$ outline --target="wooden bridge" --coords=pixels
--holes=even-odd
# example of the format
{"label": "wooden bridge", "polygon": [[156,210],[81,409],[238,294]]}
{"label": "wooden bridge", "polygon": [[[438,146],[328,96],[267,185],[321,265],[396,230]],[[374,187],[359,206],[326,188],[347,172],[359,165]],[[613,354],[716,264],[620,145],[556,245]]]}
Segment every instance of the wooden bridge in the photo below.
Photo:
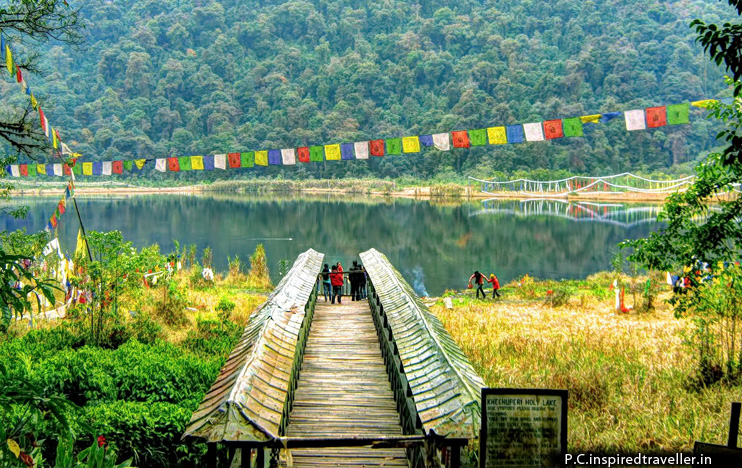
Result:
{"label": "wooden bridge", "polygon": [[[340,305],[318,300],[319,275],[324,255],[311,249],[300,256],[266,302],[252,314],[241,339],[187,427],[184,437],[198,438],[209,443],[209,467],[372,467],[419,467],[460,466],[461,447],[478,434],[481,408],[479,401],[483,383],[452,338],[383,255],[373,249],[359,255],[367,273],[368,299],[353,301],[346,295]],[[218,443],[228,448],[228,460],[217,448]]]}

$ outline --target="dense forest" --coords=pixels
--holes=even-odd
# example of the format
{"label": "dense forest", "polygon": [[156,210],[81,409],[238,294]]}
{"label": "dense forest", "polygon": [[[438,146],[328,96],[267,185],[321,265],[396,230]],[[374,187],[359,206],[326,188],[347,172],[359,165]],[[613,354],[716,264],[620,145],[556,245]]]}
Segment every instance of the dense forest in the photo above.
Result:
{"label": "dense forest", "polygon": [[[87,25],[85,43],[79,48],[52,44],[41,51],[40,70],[28,78],[48,117],[72,148],[87,161],[160,157],[285,148],[470,129],[641,108],[725,96],[723,71],[709,61],[688,25],[695,18],[717,23],[732,19],[735,12],[716,0],[594,0],[514,1],[434,0],[418,3],[395,0],[294,0],[290,1],[222,0],[92,0],[69,3],[80,8]],[[575,173],[604,173],[627,170],[662,170],[697,158],[713,147],[718,126],[697,109],[691,116],[692,124],[628,133],[622,119],[586,127],[586,137],[499,147],[490,146],[352,161],[304,164],[219,173],[221,178],[263,175],[286,177],[403,176],[450,178],[463,174],[481,176],[536,168],[565,169]],[[197,176],[156,172],[149,170],[134,176],[162,179]],[[0,85],[3,95],[18,91],[7,77]],[[215,177],[215,173],[201,173],[198,177]]]}

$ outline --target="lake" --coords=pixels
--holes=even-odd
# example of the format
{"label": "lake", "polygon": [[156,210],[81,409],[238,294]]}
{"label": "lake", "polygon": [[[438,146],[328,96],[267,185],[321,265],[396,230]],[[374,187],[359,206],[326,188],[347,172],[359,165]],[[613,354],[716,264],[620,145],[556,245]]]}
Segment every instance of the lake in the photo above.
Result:
{"label": "lake", "polygon": [[[199,260],[204,247],[213,248],[215,270],[227,271],[227,257],[238,255],[245,265],[258,244],[264,244],[274,283],[278,280],[279,260],[288,259],[292,264],[298,254],[310,248],[325,253],[325,263],[342,262],[347,268],[360,252],[374,247],[385,255],[421,295],[439,295],[447,289],[463,289],[473,270],[496,274],[503,284],[527,274],[540,278],[583,278],[595,272],[610,269],[610,260],[621,240],[644,237],[660,225],[656,221],[659,205],[646,205],[528,200],[450,202],[346,196],[299,195],[295,196],[179,195],[134,195],[103,198],[78,196],[78,204],[86,230],[118,230],[137,247],[158,243],[165,254],[173,249],[173,238],[182,245],[196,244]],[[24,227],[31,233],[43,229],[60,197],[48,198],[17,198],[11,203],[31,205],[25,220],[16,220],[6,215],[1,218],[0,230],[13,230]],[[64,251],[73,251],[79,224],[72,203],[59,223],[59,236]]]}

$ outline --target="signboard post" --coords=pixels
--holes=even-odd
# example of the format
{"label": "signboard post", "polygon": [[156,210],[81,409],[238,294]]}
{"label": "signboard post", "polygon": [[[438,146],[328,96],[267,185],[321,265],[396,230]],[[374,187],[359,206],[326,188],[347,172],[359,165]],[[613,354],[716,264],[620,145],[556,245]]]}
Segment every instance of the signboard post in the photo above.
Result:
{"label": "signboard post", "polygon": [[480,441],[480,468],[558,468],[563,467],[567,448],[567,390],[533,389],[497,389],[483,388],[482,393],[482,413]]}

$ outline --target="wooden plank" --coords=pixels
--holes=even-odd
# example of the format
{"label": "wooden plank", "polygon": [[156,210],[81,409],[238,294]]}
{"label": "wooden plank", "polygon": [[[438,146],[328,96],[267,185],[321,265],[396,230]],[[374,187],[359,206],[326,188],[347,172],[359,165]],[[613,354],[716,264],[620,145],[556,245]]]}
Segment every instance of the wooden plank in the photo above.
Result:
{"label": "wooden plank", "polygon": [[[317,304],[286,434],[289,437],[377,437],[401,435],[402,431],[396,406],[381,352],[377,335],[368,303],[361,301],[350,302],[339,305]],[[360,467],[365,466],[408,467],[405,448],[377,449],[368,447],[298,448],[289,450],[294,467]]]}

